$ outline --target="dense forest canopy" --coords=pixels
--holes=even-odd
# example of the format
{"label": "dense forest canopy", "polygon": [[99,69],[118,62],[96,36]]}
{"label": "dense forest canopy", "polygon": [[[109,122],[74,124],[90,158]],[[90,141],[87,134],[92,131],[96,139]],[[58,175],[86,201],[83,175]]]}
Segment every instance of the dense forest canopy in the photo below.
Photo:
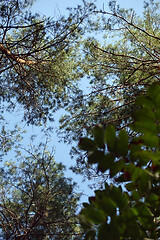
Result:
{"label": "dense forest canopy", "polygon": [[[95,176],[97,180],[96,185],[102,184],[109,178],[113,182],[113,186],[106,184],[105,189],[96,193],[96,199],[90,199],[90,204],[85,205],[81,213],[82,226],[86,232],[85,239],[104,239],[105,234],[112,239],[138,239],[137,235],[131,235],[125,227],[126,221],[133,217],[139,239],[150,238],[158,239],[159,235],[159,201],[155,192],[159,190],[159,149],[158,145],[159,141],[159,98],[157,98],[159,86],[152,84],[159,81],[160,3],[152,0],[144,1],[144,8],[142,16],[138,16],[133,9],[123,9],[114,1],[110,1],[108,7],[97,8],[96,3],[84,1],[75,8],[70,8],[67,16],[61,16],[57,19],[46,17],[42,17],[38,14],[32,14],[31,7],[34,1],[30,0],[9,0],[0,2],[0,76],[1,80],[0,91],[0,119],[1,123],[0,142],[2,167],[0,173],[1,182],[0,197],[0,234],[7,239],[59,239],[61,233],[63,239],[82,238],[83,232],[79,225],[76,216],[78,197],[74,191],[75,185],[63,175],[64,167],[55,163],[52,153],[47,151],[47,144],[42,143],[38,146],[23,147],[20,143],[23,133],[18,126],[10,130],[5,121],[4,109],[13,113],[19,106],[23,111],[23,121],[29,125],[46,126],[49,122],[54,120],[54,113],[60,109],[65,110],[66,115],[61,117],[59,131],[62,140],[68,143],[79,142],[80,149],[76,147],[72,148],[71,154],[77,161],[76,165],[72,167],[73,171],[91,179]],[[131,182],[125,193],[116,184],[125,183],[124,179]],[[124,223],[123,227],[117,229],[117,236],[112,229],[120,222]],[[99,205],[105,206],[110,202],[112,212],[107,209],[99,209]],[[85,92],[79,87],[82,80],[89,89]],[[16,153],[9,162],[9,154],[13,149]],[[123,215],[125,207],[132,210]],[[123,203],[114,201],[116,195]],[[143,189],[154,198],[143,194]],[[137,104],[137,100],[140,95],[143,99]],[[155,202],[157,209],[153,209],[153,202]],[[95,218],[95,213],[99,214],[99,219]],[[149,120],[143,125],[145,118]],[[104,224],[107,215],[108,222]],[[146,115],[148,108],[150,114]],[[131,125],[134,121],[139,123]],[[150,159],[146,156],[149,152]],[[123,218],[118,218],[121,213]],[[153,131],[149,131],[149,125]],[[154,151],[158,154],[153,156]],[[134,229],[130,228],[130,233]]]}
{"label": "dense forest canopy", "polygon": [[12,119],[5,119],[6,116],[5,111],[9,111],[11,114],[20,107],[24,110],[22,118],[28,124],[35,124],[37,125],[45,123],[47,119],[52,120],[52,115],[54,111],[66,104],[67,100],[71,92],[76,92],[76,84],[75,77],[78,76],[76,69],[77,64],[74,60],[75,54],[72,49],[78,47],[76,39],[79,37],[79,26],[84,16],[81,10],[77,9],[72,14],[74,18],[66,18],[62,17],[58,20],[54,20],[46,17],[42,18],[37,14],[32,14],[30,11],[33,1],[1,1],[0,6],[0,36],[1,40],[0,47],[0,58],[1,64],[0,75],[1,79],[0,92],[1,113],[0,118],[0,156],[1,160],[0,173],[1,182],[0,189],[0,239],[78,239],[82,237],[82,232],[76,214],[80,195],[76,193],[76,184],[71,180],[64,176],[65,167],[61,164],[57,164],[54,159],[54,152],[48,150],[48,137],[47,132],[41,143],[36,146],[32,141],[29,146],[23,141],[24,132],[17,125],[12,129]]}
{"label": "dense forest canopy", "polygon": [[79,53],[74,50],[79,48],[79,41],[82,31],[80,26],[83,21],[88,15],[92,8],[92,5],[87,4],[72,11],[67,18],[62,17],[56,21],[54,18],[41,17],[37,14],[33,14],[29,11],[33,1],[20,1],[10,0],[10,1],[1,1],[0,31],[1,39],[0,51],[1,55],[1,79],[3,83],[1,86],[1,101],[5,100],[10,103],[8,107],[10,110],[15,108],[18,103],[24,107],[24,119],[28,122],[26,123],[37,124],[48,121],[46,119],[52,120],[52,113],[59,108],[65,106],[68,102],[69,97],[74,95],[77,91],[76,84],[82,74],[78,69],[78,62],[74,60],[77,59]]}
{"label": "dense forest canopy", "polygon": [[[116,1],[111,1],[109,5],[110,11],[105,9],[98,10],[96,9],[93,11],[95,15],[89,20],[88,27],[88,31],[94,33],[94,37],[89,37],[84,39],[83,44],[82,66],[91,91],[87,94],[80,93],[65,109],[69,112],[60,120],[60,124],[61,131],[65,140],[71,142],[87,134],[91,135],[91,130],[96,124],[101,124],[106,126],[111,123],[115,125],[117,130],[126,127],[132,120],[132,113],[136,110],[135,101],[136,97],[141,94],[145,94],[146,88],[155,81],[159,81],[159,47],[160,35],[159,28],[160,18],[159,13],[160,9],[159,3],[152,1],[144,2],[144,10],[142,16],[138,16],[133,9],[121,9],[116,3]],[[75,170],[86,174],[91,175],[91,172],[86,171],[86,167],[84,158],[77,148],[72,148],[72,155],[78,154],[77,163]],[[99,35],[104,37],[99,40]]]}

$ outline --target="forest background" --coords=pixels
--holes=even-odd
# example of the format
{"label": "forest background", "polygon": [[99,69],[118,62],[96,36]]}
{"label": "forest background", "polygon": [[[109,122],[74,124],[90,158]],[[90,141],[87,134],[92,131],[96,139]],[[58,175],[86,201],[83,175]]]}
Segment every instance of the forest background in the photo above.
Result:
{"label": "forest background", "polygon": [[[1,170],[1,229],[3,237],[11,239],[45,238],[53,235],[58,237],[63,235],[67,240],[74,236],[78,238],[83,232],[77,222],[76,212],[80,197],[73,182],[64,176],[64,166],[55,162],[59,158],[54,154],[58,152],[54,135],[56,129],[60,140],[72,145],[71,155],[75,165],[71,167],[74,173],[81,174],[83,178],[91,180],[94,187],[101,189],[108,178],[115,183],[118,174],[128,180],[134,181],[127,190],[134,190],[140,192],[139,201],[141,208],[136,206],[137,200],[131,200],[133,210],[131,214],[135,220],[138,213],[137,231],[143,236],[156,236],[158,228],[156,224],[154,233],[150,233],[150,228],[155,221],[155,217],[150,225],[151,215],[147,205],[144,209],[144,196],[142,197],[142,186],[150,190],[140,182],[137,182],[142,175],[149,185],[153,182],[154,190],[158,175],[149,172],[150,164],[141,159],[133,164],[132,157],[129,147],[138,142],[133,137],[133,131],[138,131],[143,136],[138,141],[142,146],[141,150],[159,151],[157,143],[159,135],[157,124],[158,114],[154,114],[158,108],[158,99],[145,89],[155,80],[158,80],[159,58],[159,51],[157,45],[159,40],[158,29],[159,24],[158,5],[154,1],[144,2],[144,12],[138,17],[133,9],[127,10],[120,7],[115,0],[106,5],[97,1],[97,9],[94,3],[84,2],[73,9],[69,8],[69,15],[63,16],[60,10],[54,12],[56,18],[52,16],[48,18],[42,13],[33,15],[37,9],[36,5],[30,8],[31,1],[1,1],[1,33],[2,43],[0,44],[1,56],[1,152],[2,165]],[[89,199],[89,204],[85,205],[81,213],[84,226],[92,230],[87,230],[86,239],[90,239],[98,234],[91,226],[94,222],[96,226],[102,223],[98,231],[99,239],[103,239],[103,232],[110,226],[109,231],[113,229],[112,218],[108,216],[108,222],[103,223],[107,209],[99,209],[99,193],[95,198]],[[135,104],[137,96],[147,94],[150,100],[151,112],[154,133],[158,134],[153,142],[149,141],[149,135],[143,135],[145,130],[141,126],[135,127],[130,132],[130,124],[134,118],[133,113],[137,108]],[[70,157],[66,157],[67,148],[59,145],[65,156],[60,155],[60,162],[70,167]],[[111,214],[116,214],[115,219],[119,219],[119,212],[122,206],[117,211],[119,202],[115,202],[107,196],[107,201],[111,201],[110,206],[114,205],[114,210]],[[123,225],[118,234],[125,236],[128,233]],[[119,199],[131,198],[129,194],[123,193]],[[153,93],[157,93],[158,86],[152,86]],[[147,215],[145,219],[141,214],[142,207]],[[111,154],[106,153],[105,143],[106,143]],[[111,123],[115,125],[116,129],[112,127],[106,128]],[[153,163],[155,155],[151,155],[153,159],[151,171],[153,172]],[[142,224],[147,230],[141,232]],[[58,130],[58,119],[60,115],[60,126]],[[108,140],[108,133],[112,137],[112,141]],[[82,152],[77,146],[78,140],[80,148],[86,152]],[[150,199],[146,198],[146,203],[150,205]],[[101,123],[94,131],[92,126],[96,126]],[[82,138],[87,135],[93,139]],[[28,6],[31,11],[24,11]],[[117,166],[112,173],[113,165]],[[144,173],[144,165],[148,173]],[[126,128],[127,132],[119,130]],[[111,231],[110,238],[114,239]],[[139,119],[135,117],[135,121],[141,121]],[[102,162],[107,158],[109,162]],[[116,186],[115,193],[119,193]],[[157,201],[155,194],[153,199]],[[26,127],[27,133],[23,132]],[[70,228],[66,229],[68,223]],[[114,131],[118,131],[116,136]],[[106,183],[106,192],[108,188]]]}
{"label": "forest background", "polygon": [[[75,1],[66,0],[68,1],[58,1],[46,0],[48,1],[41,0],[37,0],[32,7],[33,12],[37,12],[41,15],[45,15],[47,16],[54,17],[68,14],[67,8],[73,8],[77,6],[77,5],[81,5],[82,2],[74,0]],[[62,162],[66,165],[68,170],[71,166],[75,165],[75,159],[73,158],[71,159],[70,155],[71,145],[66,144],[57,137],[56,130],[59,126],[59,120],[61,116],[65,114],[65,110],[62,110],[58,112],[60,113],[55,113],[55,121],[57,121],[51,125],[54,126],[55,130],[53,133],[53,140],[52,145],[56,146],[55,147],[55,157],[56,161],[61,162]],[[78,176],[71,171],[66,171],[67,176],[72,176],[72,177],[78,184],[80,188],[79,190],[83,192],[81,199],[81,202],[87,201],[88,198],[92,192],[88,187],[88,183],[90,186],[94,183],[90,180],[89,183],[87,178],[85,178],[85,183],[83,182],[84,178],[80,176]],[[139,1],[138,0],[134,1],[134,0],[129,1],[123,0],[117,1],[117,5],[118,4],[123,8],[127,9],[131,8],[135,10],[138,15],[142,15],[143,9],[143,0]],[[80,84],[81,89],[86,93],[90,92],[89,82],[85,77]],[[108,10],[108,4],[109,2],[101,0],[97,0],[96,3],[97,8],[102,9],[104,5]],[[39,129],[34,126],[32,126],[32,131],[36,134],[40,134]],[[98,34],[98,39],[103,42],[103,38],[101,33]],[[78,139],[76,144],[75,142],[75,146],[78,143]]]}
{"label": "forest background", "polygon": [[[92,192],[88,186],[94,183],[89,181],[85,177],[85,183],[83,182],[84,178],[76,174],[69,170],[71,166],[75,165],[75,159],[70,157],[70,151],[72,145],[67,145],[69,144],[63,142],[63,140],[57,136],[57,130],[59,127],[59,120],[61,116],[65,114],[65,110],[60,110],[55,113],[55,118],[53,123],[48,123],[48,127],[53,127],[52,137],[52,141],[48,144],[55,148],[55,158],[56,162],[62,162],[69,169],[65,173],[66,176],[73,177],[74,181],[78,182],[79,187],[79,191],[84,193],[81,198],[81,202],[87,201],[88,198]],[[41,0],[36,0],[30,10],[34,13],[39,13],[41,17],[45,16],[57,19],[61,16],[67,16],[68,12],[67,8],[72,8],[76,7],[81,4],[79,1],[62,1],[58,2],[49,0],[45,1]],[[21,125],[22,129],[26,130],[24,142],[28,144],[32,135],[38,136],[38,140],[44,136],[41,132],[40,127],[32,126],[26,126],[26,124],[21,122],[22,121],[23,109],[21,114],[21,106],[15,111],[10,114],[6,111],[6,118],[13,119],[9,123],[11,129],[13,129],[13,126],[17,124]],[[123,0],[116,3],[121,5],[121,7],[126,9],[131,8],[135,9],[136,13],[141,15],[143,10],[143,1],[125,1]],[[89,92],[89,81],[85,77],[80,84],[80,88],[87,93]],[[104,6],[108,9],[108,3],[100,0],[96,2],[96,6],[100,9]],[[103,42],[103,38],[101,33],[98,34],[98,39]],[[71,144],[78,144],[78,138],[76,142]]]}

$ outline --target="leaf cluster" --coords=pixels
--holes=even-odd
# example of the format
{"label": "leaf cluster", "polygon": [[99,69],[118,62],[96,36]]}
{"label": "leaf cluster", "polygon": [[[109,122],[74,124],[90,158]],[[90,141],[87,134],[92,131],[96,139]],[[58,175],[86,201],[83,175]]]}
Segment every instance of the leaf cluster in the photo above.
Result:
{"label": "leaf cluster", "polygon": [[129,126],[137,135],[130,139],[126,130],[116,131],[114,126],[110,125],[106,128],[96,127],[93,134],[94,138],[82,138],[79,143],[79,147],[87,152],[88,164],[98,164],[98,170],[102,172],[109,171],[110,177],[113,183],[109,182],[105,184],[105,190],[95,190],[95,196],[89,198],[89,203],[85,203],[80,215],[82,225],[86,231],[86,239],[140,239],[159,239],[160,236],[158,219],[160,214],[159,201],[159,197],[160,191],[159,187],[160,173],[160,117],[159,113],[160,103],[160,85],[158,83],[152,85],[148,90],[146,96],[141,96],[137,98],[136,103],[138,108],[133,117],[133,124]]}

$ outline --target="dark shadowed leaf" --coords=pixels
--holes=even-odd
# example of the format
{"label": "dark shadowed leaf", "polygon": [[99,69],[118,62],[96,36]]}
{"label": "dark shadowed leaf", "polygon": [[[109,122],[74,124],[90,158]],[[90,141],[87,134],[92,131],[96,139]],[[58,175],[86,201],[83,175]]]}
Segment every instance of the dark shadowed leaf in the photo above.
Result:
{"label": "dark shadowed leaf", "polygon": [[90,151],[95,150],[97,145],[96,142],[88,138],[81,138],[78,145],[80,149],[87,151]]}
{"label": "dark shadowed leaf", "polygon": [[105,133],[105,141],[107,144],[107,148],[108,146],[109,151],[114,152],[116,148],[116,131],[114,126],[110,125],[106,128]]}

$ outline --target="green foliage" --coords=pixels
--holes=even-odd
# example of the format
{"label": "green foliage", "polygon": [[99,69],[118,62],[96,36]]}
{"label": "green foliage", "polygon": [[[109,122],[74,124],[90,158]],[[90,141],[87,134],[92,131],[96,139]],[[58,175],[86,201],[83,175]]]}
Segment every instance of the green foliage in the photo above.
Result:
{"label": "green foliage", "polygon": [[[64,173],[65,167],[61,164],[55,163],[52,152],[48,152],[46,144],[41,144],[35,148],[32,144],[26,151],[22,148],[20,153],[20,145],[16,152],[16,161],[10,160],[6,160],[3,167],[0,170],[0,179],[1,183],[0,188],[0,236],[4,239],[55,239],[73,239],[77,235],[81,236],[81,232],[76,215],[77,205],[79,199],[79,195],[75,193],[75,183],[72,182],[71,179],[65,178]],[[13,157],[13,151],[12,153],[12,159]]]}
{"label": "green foliage", "polygon": [[[103,177],[107,172],[114,185],[106,185],[104,190],[95,191],[95,196],[89,199],[90,203],[84,205],[81,215],[83,226],[86,231],[86,239],[106,239],[130,239],[159,238],[159,172],[160,166],[159,139],[160,129],[159,124],[160,116],[159,103],[160,89],[159,85],[152,85],[145,97],[147,87],[159,79],[159,61],[160,19],[159,14],[160,4],[153,1],[145,2],[143,16],[139,18],[133,10],[125,10],[116,5],[116,1],[109,2],[110,12],[103,9],[98,11],[94,4],[83,1],[83,5],[69,11],[68,17],[62,17],[56,21],[50,18],[42,18],[37,14],[32,14],[29,9],[33,2],[32,0],[20,1],[9,0],[0,2],[0,32],[1,42],[0,47],[1,73],[0,100],[2,109],[4,102],[9,104],[4,106],[10,111],[20,105],[24,107],[24,119],[27,123],[38,124],[54,119],[52,113],[62,107],[69,113],[61,119],[61,128],[67,141],[75,140],[87,133],[88,138],[82,138],[78,146],[88,154],[87,168],[84,159],[81,155],[76,172],[86,171],[90,178],[89,166],[93,166]],[[75,212],[75,205],[65,201],[70,193],[67,180],[62,177],[57,187],[54,181],[60,179],[60,175],[54,175],[56,168],[51,160],[49,164],[52,168],[48,170],[47,160],[51,158],[45,154],[45,162],[40,153],[34,153],[27,157],[21,156],[21,164],[17,165],[12,161],[7,161],[5,167],[1,172],[2,183],[1,196],[2,207],[0,227],[6,238],[15,238],[15,234],[21,235],[28,234],[23,237],[28,238],[32,232],[36,240],[38,231],[45,238],[47,232],[62,232],[68,229],[69,233],[74,231],[67,214]],[[14,134],[17,139],[21,139],[16,129],[10,132],[1,127],[0,146],[4,156],[14,145]],[[84,95],[77,82],[84,77],[88,77],[91,92]],[[55,218],[61,221],[65,220],[65,225],[57,228],[52,224]],[[104,43],[100,43],[96,37],[100,33],[104,32]],[[68,203],[67,210],[63,211],[64,205]],[[56,205],[60,209],[54,209],[52,205]],[[92,35],[85,38],[86,32]],[[122,182],[122,188],[116,186]],[[92,130],[92,126],[99,125]],[[19,149],[16,156],[20,156]],[[127,130],[122,130],[127,126]],[[75,199],[71,197],[71,202]],[[53,214],[49,214],[50,210]],[[128,126],[134,120],[132,124]]]}
{"label": "green foliage", "polygon": [[[53,120],[53,112],[60,108],[68,105],[70,98],[79,92],[76,82],[83,77],[83,72],[81,68],[80,58],[80,43],[83,33],[81,26],[95,5],[88,3],[71,10],[66,18],[62,16],[58,19],[46,17],[40,17],[39,13],[34,14],[30,11],[33,0],[24,1],[16,0],[0,1],[0,40],[1,38],[0,50],[1,68],[0,73],[1,77],[0,98],[1,103],[5,102],[5,106],[10,111],[16,108],[18,103],[24,107],[24,120],[28,123],[35,124],[39,124],[48,120]],[[6,106],[7,101],[9,106]]]}
{"label": "green foliage", "polygon": [[[10,126],[8,130],[6,127],[2,117],[6,116],[9,118],[5,111],[11,112],[20,108],[23,109],[23,120],[28,124],[34,124],[39,125],[53,119],[53,113],[60,108],[66,107],[74,96],[81,92],[78,88],[77,83],[84,75],[81,66],[80,42],[84,31],[82,25],[86,20],[91,12],[94,8],[94,4],[83,2],[83,5],[70,10],[66,18],[62,16],[58,19],[47,17],[42,17],[38,14],[32,14],[31,9],[34,0],[10,0],[6,1],[0,1],[0,60],[1,64],[0,75],[1,80],[0,91],[0,157],[1,165],[0,178],[1,182],[0,189],[0,238],[7,239],[71,239],[81,237],[81,231],[75,215],[77,208],[77,204],[79,197],[75,192],[75,185],[71,180],[64,177],[64,167],[60,164],[56,164],[51,153],[47,152],[46,147],[38,146],[34,149],[33,145],[24,152],[22,148],[21,141],[23,137],[22,132],[18,127],[12,128],[12,120],[9,119]],[[13,148],[16,148],[16,157],[13,153]],[[11,154],[11,160],[8,159]]]}
{"label": "green foliage", "polygon": [[[132,115],[135,111],[137,107],[135,103],[136,98],[141,95],[141,101],[143,101],[143,96],[146,92],[147,87],[154,82],[159,81],[159,76],[160,20],[160,5],[159,1],[149,1],[145,2],[143,11],[139,17],[133,9],[121,9],[114,0],[109,2],[109,9],[105,5],[103,9],[94,9],[94,15],[90,12],[88,25],[86,25],[86,29],[89,33],[81,43],[82,59],[81,57],[82,69],[85,77],[85,84],[88,88],[83,95],[81,91],[75,95],[74,100],[70,102],[66,109],[69,112],[60,120],[62,137],[67,141],[71,142],[76,140],[85,135],[92,136],[92,130],[94,126],[101,124],[107,126],[111,124],[117,129],[127,126],[132,120]],[[80,155],[78,150],[73,153],[77,155],[77,164],[74,169],[77,172],[91,176],[95,174],[95,172],[90,171],[81,154]],[[147,125],[153,125],[153,131],[155,127],[152,123],[152,116],[149,117],[151,122],[143,123]],[[148,99],[145,99],[146,103],[149,109]],[[144,118],[150,112],[148,111],[142,117]],[[150,137],[148,134],[148,141],[149,141]],[[88,174],[85,173],[88,168]],[[158,140],[155,137],[155,142]]]}
{"label": "green foliage", "polygon": [[[86,239],[94,239],[104,240],[128,239],[160,239],[160,234],[159,230],[160,202],[159,196],[160,192],[159,182],[160,180],[160,139],[159,130],[160,118],[159,114],[160,102],[160,85],[157,83],[149,87],[145,96],[140,96],[136,101],[138,108],[133,117],[133,123],[129,126],[136,135],[130,139],[126,130],[116,131],[113,125],[103,128],[101,135],[101,141],[104,145],[103,149],[98,146],[97,136],[93,134],[93,142],[97,142],[97,147],[94,149],[88,146],[87,152],[89,164],[97,164],[99,170],[103,173],[106,171],[110,172],[110,182],[105,184],[105,189],[95,191],[95,196],[89,198],[89,203],[84,205],[80,214],[80,218],[87,235]],[[94,156],[94,161],[90,161],[90,156]],[[94,133],[100,130],[96,127],[98,129],[93,131]],[[122,187],[116,184],[122,183]],[[92,235],[93,231],[97,234]]]}

